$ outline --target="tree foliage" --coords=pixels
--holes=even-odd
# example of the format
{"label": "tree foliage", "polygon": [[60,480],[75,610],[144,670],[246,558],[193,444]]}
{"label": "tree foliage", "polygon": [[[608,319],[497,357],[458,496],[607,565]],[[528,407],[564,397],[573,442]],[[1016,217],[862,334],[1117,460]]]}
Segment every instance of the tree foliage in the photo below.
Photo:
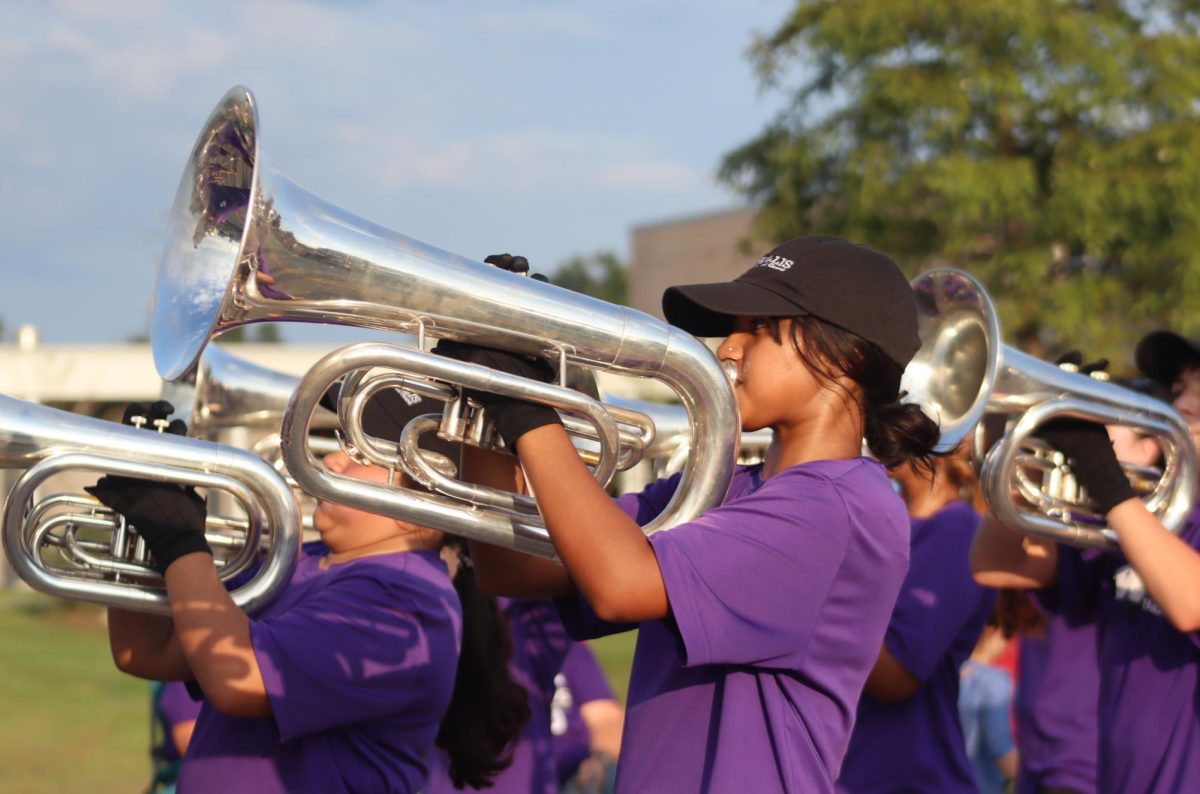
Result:
{"label": "tree foliage", "polygon": [[627,268],[613,252],[601,252],[587,257],[580,256],[574,257],[563,263],[551,277],[552,283],[615,304],[626,304],[628,296]]}
{"label": "tree foliage", "polygon": [[755,42],[750,54],[764,84],[787,91],[788,104],[762,133],[725,157],[721,176],[762,206],[759,231],[771,241],[811,232],[838,233],[894,255],[910,275],[937,264],[962,267],[978,275],[996,299],[1006,340],[1045,353],[1073,346],[1126,363],[1136,337],[1153,327],[1168,327],[1195,334],[1200,326],[1200,0],[799,0],[777,29]]}

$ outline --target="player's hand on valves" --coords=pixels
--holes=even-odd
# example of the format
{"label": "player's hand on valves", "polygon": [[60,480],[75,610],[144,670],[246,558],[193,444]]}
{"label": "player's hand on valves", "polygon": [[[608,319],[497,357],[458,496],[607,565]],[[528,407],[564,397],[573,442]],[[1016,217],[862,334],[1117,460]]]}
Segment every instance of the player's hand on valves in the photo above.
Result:
{"label": "player's hand on valves", "polygon": [[[206,506],[193,487],[120,475],[106,475],[85,490],[106,506],[123,516],[146,541],[151,551],[155,568],[162,574],[178,557],[197,551],[212,553],[205,539]],[[152,431],[186,435],[186,424],[181,420],[167,420],[174,410],[170,402],[162,400],[154,402],[136,402],[128,405],[123,412],[122,423]]]}
{"label": "player's hand on valves", "polygon": [[1117,459],[1109,436],[1103,425],[1079,419],[1065,418],[1050,421],[1037,431],[1037,436],[1067,456],[1071,470],[1101,513],[1106,514],[1115,506],[1137,495],[1133,487]]}

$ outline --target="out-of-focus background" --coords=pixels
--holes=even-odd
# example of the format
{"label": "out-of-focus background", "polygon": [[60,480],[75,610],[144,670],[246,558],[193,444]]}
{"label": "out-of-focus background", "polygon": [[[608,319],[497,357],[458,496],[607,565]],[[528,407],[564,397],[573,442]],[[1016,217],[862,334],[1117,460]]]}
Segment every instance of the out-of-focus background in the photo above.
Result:
{"label": "out-of-focus background", "polygon": [[[700,0],[684,5],[653,0],[580,5],[281,0],[171,4],[150,0],[7,3],[0,45],[0,393],[85,414],[112,417],[125,402],[159,394],[147,339],[155,269],[177,180],[200,124],[227,88],[244,83],[257,95],[264,150],[287,176],[351,212],[432,245],[475,258],[503,250],[523,254],[557,283],[654,314],[664,285],[736,276],[774,241],[813,231],[844,235],[893,254],[910,275],[944,264],[977,274],[997,302],[1005,341],[1046,359],[1072,347],[1110,359],[1117,375],[1130,372],[1132,343],[1159,326],[1195,335],[1200,326],[1200,3],[1184,0]],[[108,658],[100,610],[31,594],[5,569],[0,605],[0,791],[135,791],[147,782],[148,696],[144,683],[117,674]],[[238,329],[221,342],[248,359],[297,375],[322,352],[366,333],[279,323]],[[632,644],[627,636],[597,646],[613,684],[623,694]]]}

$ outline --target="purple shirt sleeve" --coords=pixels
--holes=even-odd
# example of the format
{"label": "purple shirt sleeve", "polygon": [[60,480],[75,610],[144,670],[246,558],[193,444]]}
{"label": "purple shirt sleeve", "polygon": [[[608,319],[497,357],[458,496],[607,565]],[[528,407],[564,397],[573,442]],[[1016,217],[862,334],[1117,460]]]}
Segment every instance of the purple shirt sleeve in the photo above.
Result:
{"label": "purple shirt sleeve", "polygon": [[885,644],[900,664],[922,683],[929,678],[963,631],[965,626],[980,607],[981,587],[974,582],[967,564],[972,537],[980,521],[979,515],[965,503],[955,503],[940,511],[923,523],[914,535],[909,568],[885,635]]}
{"label": "purple shirt sleeve", "polygon": [[675,621],[684,644],[686,667],[710,664],[750,664],[764,666],[796,667],[804,655],[831,587],[845,557],[849,535],[848,516],[836,487],[823,475],[795,470],[793,474],[772,477],[751,497],[732,500],[689,523],[651,536]]}
{"label": "purple shirt sleeve", "polygon": [[457,606],[438,601],[444,596],[413,585],[410,579],[397,579],[392,569],[363,560],[347,564],[355,568],[341,572],[337,579],[281,614],[250,623],[252,641],[282,741],[317,732],[409,711],[417,722],[423,710],[428,710],[430,695],[445,659],[452,658],[457,649],[437,646],[437,640],[458,635],[446,626],[456,621]]}
{"label": "purple shirt sleeve", "polygon": [[575,707],[597,700],[615,700],[614,694],[591,649],[585,643],[574,643],[562,665],[562,671],[570,688]]}
{"label": "purple shirt sleeve", "polygon": [[[571,638],[577,641],[588,640],[636,629],[636,624],[609,623],[599,620],[584,597],[577,595],[572,597],[558,599],[554,602],[560,617]],[[676,474],[669,478],[659,480],[649,485],[640,493],[622,495],[615,503],[641,526],[645,524],[662,512],[676,490],[682,474]]]}

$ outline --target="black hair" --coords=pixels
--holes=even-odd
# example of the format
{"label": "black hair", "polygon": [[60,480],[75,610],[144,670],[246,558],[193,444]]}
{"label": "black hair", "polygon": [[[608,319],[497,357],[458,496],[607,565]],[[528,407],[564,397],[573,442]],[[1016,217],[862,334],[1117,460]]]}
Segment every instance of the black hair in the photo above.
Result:
{"label": "black hair", "polygon": [[[899,388],[903,371],[879,346],[853,333],[811,315],[792,317],[791,342],[801,360],[813,375],[825,385],[834,385],[839,376],[849,377],[862,391],[861,407],[866,441],[873,455],[889,469],[908,461],[931,477],[933,459],[948,454],[934,450],[940,435],[939,426],[915,404],[900,402],[905,395]],[[777,342],[782,342],[781,327],[782,318],[768,318],[769,328]]]}
{"label": "black hair", "polygon": [[526,692],[512,677],[509,668],[512,646],[511,632],[496,599],[479,591],[465,541],[448,536],[444,544],[457,552],[460,560],[453,583],[463,606],[463,638],[451,701],[440,725],[434,744],[449,756],[449,775],[454,786],[460,789],[468,786],[478,789],[492,785],[495,776],[511,764],[517,738],[531,715]]}

